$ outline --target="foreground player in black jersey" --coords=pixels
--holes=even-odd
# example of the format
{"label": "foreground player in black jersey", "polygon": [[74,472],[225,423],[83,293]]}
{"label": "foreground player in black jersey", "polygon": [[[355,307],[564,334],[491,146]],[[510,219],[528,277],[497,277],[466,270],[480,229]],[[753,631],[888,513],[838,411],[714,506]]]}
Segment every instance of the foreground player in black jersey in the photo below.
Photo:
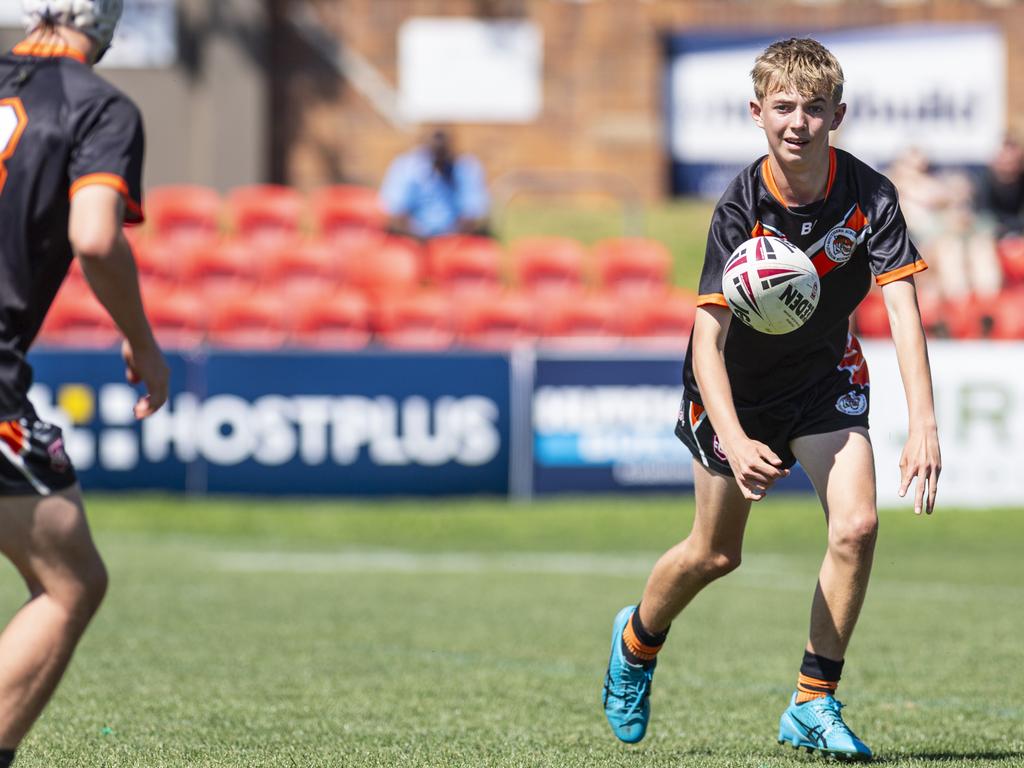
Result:
{"label": "foreground player in black jersey", "polygon": [[123,347],[129,381],[141,383],[147,391],[134,408],[140,419],[156,411],[167,398],[168,370],[143,311],[133,257],[121,230],[122,222],[141,222],[140,194],[143,141],[141,121],[134,104],[90,70],[109,43],[121,11],[121,0],[24,0],[31,28],[28,37],[0,60],[0,508],[0,548],[24,577],[31,596],[0,634],[0,768],[13,762],[15,749],[47,703],[107,588],[107,573],[90,535],[74,471],[65,453],[59,428],[40,422],[27,398],[32,373],[25,358],[74,256],[78,259],[93,291],[126,337]]}
{"label": "foreground player in black jersey", "polygon": [[[855,759],[870,759],[872,751],[845,725],[834,695],[868,583],[877,531],[874,466],[868,431],[868,373],[858,342],[849,332],[849,315],[868,292],[872,278],[882,287],[909,407],[909,435],[901,461],[901,496],[917,478],[915,512],[933,511],[940,460],[929,367],[912,274],[927,268],[910,241],[892,183],[852,156],[829,146],[829,133],[843,121],[842,70],[833,55],[813,39],[791,39],[768,46],[752,70],[756,100],[750,103],[751,116],[766,135],[770,152],[734,179],[714,211],[700,286],[699,306],[684,369],[684,397],[676,432],[694,455],[696,513],[691,534],[656,562],[639,605],[625,607],[615,619],[604,695],[605,715],[622,741],[637,742],[646,734],[653,671],[670,624],[704,586],[739,566],[743,535],[751,507],[798,459],[819,492],[828,523],[827,549],[811,607],[810,633],[794,694],[780,722],[779,741]],[[732,251],[750,237],[764,234],[786,238],[809,254],[821,278],[821,297],[816,311],[802,328],[785,335],[769,337],[733,320],[721,291],[722,270]]]}

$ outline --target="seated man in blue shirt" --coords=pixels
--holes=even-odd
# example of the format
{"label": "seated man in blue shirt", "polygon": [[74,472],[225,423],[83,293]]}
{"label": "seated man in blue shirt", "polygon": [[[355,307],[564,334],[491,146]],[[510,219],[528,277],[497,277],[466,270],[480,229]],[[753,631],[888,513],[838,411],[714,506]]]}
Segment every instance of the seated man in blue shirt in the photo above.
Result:
{"label": "seated man in blue shirt", "polygon": [[424,239],[452,233],[487,234],[486,218],[489,206],[489,199],[481,166],[474,157],[466,155],[455,156],[449,135],[442,129],[433,132],[427,143],[397,157],[390,165],[381,189],[382,204],[390,217],[389,228],[393,231]]}

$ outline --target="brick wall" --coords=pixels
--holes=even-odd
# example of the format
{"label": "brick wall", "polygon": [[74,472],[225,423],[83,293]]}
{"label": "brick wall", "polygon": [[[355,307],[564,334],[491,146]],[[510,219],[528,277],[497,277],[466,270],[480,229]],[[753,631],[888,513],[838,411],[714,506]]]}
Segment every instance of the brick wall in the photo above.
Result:
{"label": "brick wall", "polygon": [[[661,36],[667,32],[699,27],[736,27],[777,30],[857,26],[919,21],[989,21],[1003,25],[1009,42],[1010,128],[1024,132],[1024,82],[1012,74],[1024,70],[1024,24],[1024,6],[1015,2],[904,1],[850,0],[843,2],[779,2],[760,0],[314,0],[323,29],[357,53],[394,86],[397,82],[397,30],[411,16],[453,16],[530,18],[542,28],[544,39],[543,113],[530,125],[458,125],[454,131],[459,146],[480,156],[492,181],[510,170],[597,171],[621,178],[649,200],[661,196],[665,191],[666,161],[663,147]],[[370,102],[343,80],[282,21],[289,0],[277,0],[277,31],[272,35],[273,175],[304,188],[341,181],[378,184],[391,157],[415,143],[420,131],[396,127],[378,113]]]}

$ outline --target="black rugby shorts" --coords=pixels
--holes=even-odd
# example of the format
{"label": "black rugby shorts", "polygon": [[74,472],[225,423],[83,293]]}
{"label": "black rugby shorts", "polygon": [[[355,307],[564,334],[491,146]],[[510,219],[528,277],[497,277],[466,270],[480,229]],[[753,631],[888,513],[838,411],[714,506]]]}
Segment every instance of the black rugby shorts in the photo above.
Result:
{"label": "black rugby shorts", "polygon": [[[867,428],[870,392],[868,370],[858,339],[850,334],[843,360],[835,370],[812,386],[787,399],[767,407],[737,408],[737,416],[747,436],[768,445],[783,462],[785,468],[791,468],[797,461],[790,448],[790,441],[802,436],[827,433],[857,427]],[[727,457],[703,407],[685,390],[675,432],[697,460],[719,474],[733,476]]]}
{"label": "black rugby shorts", "polygon": [[48,495],[53,492],[68,488],[76,482],[76,474],[64,448],[62,432],[58,427],[38,420],[34,415],[0,422],[0,496]]}

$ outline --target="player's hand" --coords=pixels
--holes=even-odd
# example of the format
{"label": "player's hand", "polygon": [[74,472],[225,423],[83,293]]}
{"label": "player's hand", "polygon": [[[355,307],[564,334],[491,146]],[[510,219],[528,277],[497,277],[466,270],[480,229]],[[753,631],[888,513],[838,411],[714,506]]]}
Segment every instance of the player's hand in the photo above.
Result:
{"label": "player's hand", "polygon": [[783,462],[768,446],[758,441],[749,439],[741,439],[725,448],[728,461],[744,498],[754,501],[763,499],[771,485],[781,478],[789,475],[789,470],[782,467]]}
{"label": "player's hand", "polygon": [[919,515],[924,511],[930,515],[934,509],[938,480],[941,470],[941,458],[937,430],[934,426],[923,429],[912,430],[904,447],[900,460],[901,481],[899,496],[904,497],[916,477],[914,513]]}
{"label": "player's hand", "polygon": [[139,399],[134,407],[134,416],[141,420],[155,413],[167,401],[170,370],[158,346],[155,341],[134,348],[126,339],[122,345],[122,355],[126,364],[126,379],[133,384],[142,384],[146,391]]}

